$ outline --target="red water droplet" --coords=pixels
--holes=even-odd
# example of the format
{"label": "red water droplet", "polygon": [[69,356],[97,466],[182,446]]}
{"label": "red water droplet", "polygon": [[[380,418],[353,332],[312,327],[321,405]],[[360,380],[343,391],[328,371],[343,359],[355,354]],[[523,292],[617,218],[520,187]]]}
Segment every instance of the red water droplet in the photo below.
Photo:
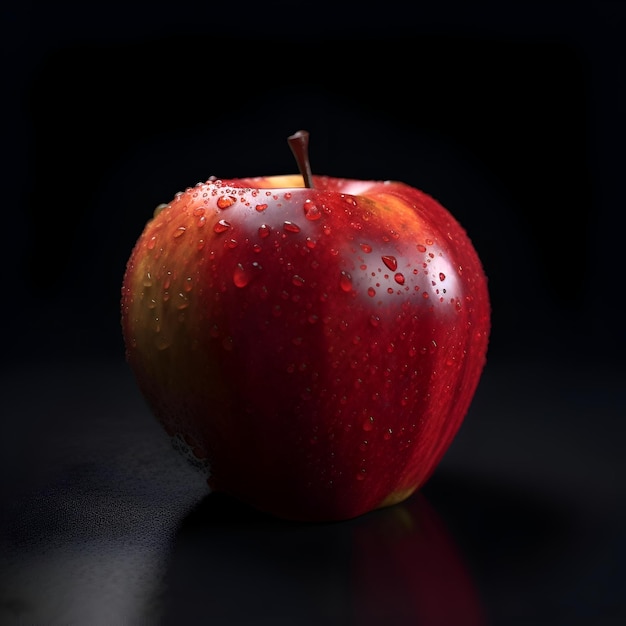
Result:
{"label": "red water droplet", "polygon": [[283,226],[285,230],[289,232],[296,233],[300,232],[300,227],[296,224],[290,221],[285,221]]}
{"label": "red water droplet", "polygon": [[292,278],[292,284],[295,286],[300,287],[304,285],[305,281],[302,277],[298,275],[294,275]]}
{"label": "red water droplet", "polygon": [[147,246],[147,248],[150,250],[154,249],[156,242],[156,236],[154,236],[148,241]]}
{"label": "red water droplet", "polygon": [[303,208],[306,219],[313,221],[320,219],[322,215],[320,208],[311,200],[306,200],[303,206]]}
{"label": "red water droplet", "polygon": [[174,238],[178,238],[185,234],[186,230],[186,227],[182,226],[180,226],[174,231],[173,236]]}
{"label": "red water droplet", "polygon": [[405,282],[405,278],[403,274],[401,273],[396,273],[394,276],[394,278],[395,282],[401,285],[403,285]]}
{"label": "red water droplet", "polygon": [[218,198],[217,203],[218,208],[223,209],[229,208],[231,206],[236,202],[236,197],[232,196],[227,196],[223,195]]}
{"label": "red water droplet", "polygon": [[376,292],[374,288],[373,287],[369,287],[367,292],[370,297],[374,297],[376,294]]}
{"label": "red water droplet", "polygon": [[265,204],[259,204],[255,206],[256,211],[261,212],[267,209],[269,205]]}
{"label": "red water droplet", "polygon": [[393,256],[387,255],[385,255],[381,257],[383,262],[391,271],[395,271],[397,268],[397,259]]}
{"label": "red water droplet", "polygon": [[375,417],[371,416],[364,421],[362,425],[362,429],[367,432],[372,431],[373,429],[374,418]]}
{"label": "red water droplet", "polygon": [[424,245],[420,244],[417,245],[417,250],[422,253],[426,252],[426,247]]}
{"label": "red water droplet", "polygon": [[341,288],[344,292],[348,292],[352,291],[353,286],[352,282],[352,278],[350,274],[345,271],[341,271],[340,276],[339,283]]}
{"label": "red water droplet", "polygon": [[267,238],[270,234],[271,230],[270,226],[266,224],[262,224],[258,229],[258,233],[261,238]]}
{"label": "red water droplet", "polygon": [[228,221],[224,220],[219,220],[214,226],[213,230],[217,233],[221,233],[227,231],[230,227],[231,229],[231,225]]}
{"label": "red water droplet", "polygon": [[251,278],[250,273],[246,271],[242,264],[238,264],[235,268],[233,275],[233,281],[236,286],[240,288],[245,287],[249,283]]}
{"label": "red water droplet", "polygon": [[440,281],[444,281],[446,277],[444,273],[440,271],[439,276]]}
{"label": "red water droplet", "polygon": [[368,244],[364,243],[361,243],[360,246],[363,252],[367,253],[371,253],[372,251],[372,246]]}
{"label": "red water droplet", "polygon": [[311,249],[315,248],[316,244],[316,241],[311,239],[312,238],[308,237],[307,236],[306,243],[307,248]]}
{"label": "red water droplet", "polygon": [[379,326],[380,322],[380,317],[376,316],[377,315],[372,315],[370,318],[370,324],[375,327]]}

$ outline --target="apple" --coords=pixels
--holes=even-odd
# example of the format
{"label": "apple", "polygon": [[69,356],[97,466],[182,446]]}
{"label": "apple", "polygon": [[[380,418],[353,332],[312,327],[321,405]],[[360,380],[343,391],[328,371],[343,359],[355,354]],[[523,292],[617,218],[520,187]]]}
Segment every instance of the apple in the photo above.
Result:
{"label": "apple", "polygon": [[127,361],[150,408],[169,434],[208,467],[208,485],[278,518],[305,521],[340,521],[403,501],[427,481],[451,443],[468,410],[485,365],[490,327],[490,305],[486,275],[466,231],[442,205],[425,193],[401,182],[357,180],[312,175],[307,153],[308,133],[302,130],[288,138],[301,174],[223,180],[212,178],[176,194],[172,201],[157,208],[133,248],[123,277],[121,314]]}

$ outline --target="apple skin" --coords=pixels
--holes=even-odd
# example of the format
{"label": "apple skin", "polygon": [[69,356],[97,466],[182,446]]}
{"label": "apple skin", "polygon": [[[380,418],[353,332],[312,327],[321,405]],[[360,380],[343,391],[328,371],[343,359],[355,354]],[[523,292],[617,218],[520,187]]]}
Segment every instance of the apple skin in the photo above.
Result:
{"label": "apple skin", "polygon": [[171,436],[184,440],[196,457],[209,464],[209,486],[280,518],[312,522],[345,520],[404,500],[429,478],[451,443],[468,410],[485,365],[490,327],[490,305],[486,277],[478,256],[464,229],[442,205],[421,191],[399,182],[365,181],[313,176],[313,188],[306,188],[301,175],[222,180],[212,179],[180,193],[147,223],[128,260],[122,288],[122,325],[127,360],[153,413]]}

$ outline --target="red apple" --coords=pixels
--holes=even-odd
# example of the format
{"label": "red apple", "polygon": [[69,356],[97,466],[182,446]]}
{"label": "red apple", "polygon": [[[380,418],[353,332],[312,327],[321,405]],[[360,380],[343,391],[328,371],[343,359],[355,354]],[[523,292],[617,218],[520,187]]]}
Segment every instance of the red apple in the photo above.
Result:
{"label": "red apple", "polygon": [[308,135],[303,131],[290,138],[302,174],[225,180],[211,179],[179,193],[147,223],[129,258],[122,289],[122,324],[128,362],[149,405],[169,434],[184,441],[210,469],[209,486],[281,518],[308,521],[343,520],[404,500],[428,479],[454,438],[471,403],[485,363],[490,327],[490,308],[486,277],[475,249],[463,228],[444,207],[426,193],[399,182],[353,180],[312,175],[304,152]]}

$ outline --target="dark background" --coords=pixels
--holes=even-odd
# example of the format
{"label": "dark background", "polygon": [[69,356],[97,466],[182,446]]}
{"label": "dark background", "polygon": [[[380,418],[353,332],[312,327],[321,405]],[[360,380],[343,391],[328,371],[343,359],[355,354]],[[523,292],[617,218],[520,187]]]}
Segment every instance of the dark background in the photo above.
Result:
{"label": "dark background", "polygon": [[[125,369],[119,319],[119,296],[126,258],[155,206],[211,174],[222,178],[296,172],[286,137],[301,128],[309,130],[313,171],[334,176],[401,180],[433,195],[464,224],[483,261],[489,280],[493,309],[493,330],[487,369],[468,419],[426,493],[465,553],[493,624],[617,623],[624,614],[626,539],[624,532],[624,399],[623,250],[626,81],[625,11],[623,3],[476,8],[438,4],[412,12],[283,4],[212,7],[172,7],[8,2],[2,10],[3,133],[2,370],[6,407],[2,466],[6,498],[13,497],[3,528],[19,574],[19,552],[40,549],[25,519],[47,520],[46,511],[58,506],[59,484],[74,485],[63,496],[85,506],[95,492],[73,471],[72,450],[89,449],[81,465],[111,499],[102,473],[112,450],[120,450],[115,428],[134,441],[161,441]],[[37,610],[19,597],[19,589],[0,598],[4,613],[17,619]],[[107,536],[117,527],[113,504],[96,527]],[[57,524],[73,542],[74,518],[67,511]],[[181,528],[203,528],[203,508]],[[150,450],[147,461],[161,480],[159,455]],[[129,428],[127,417],[139,412],[139,426]],[[167,527],[180,523],[173,507]],[[191,490],[187,506],[202,492]]]}

